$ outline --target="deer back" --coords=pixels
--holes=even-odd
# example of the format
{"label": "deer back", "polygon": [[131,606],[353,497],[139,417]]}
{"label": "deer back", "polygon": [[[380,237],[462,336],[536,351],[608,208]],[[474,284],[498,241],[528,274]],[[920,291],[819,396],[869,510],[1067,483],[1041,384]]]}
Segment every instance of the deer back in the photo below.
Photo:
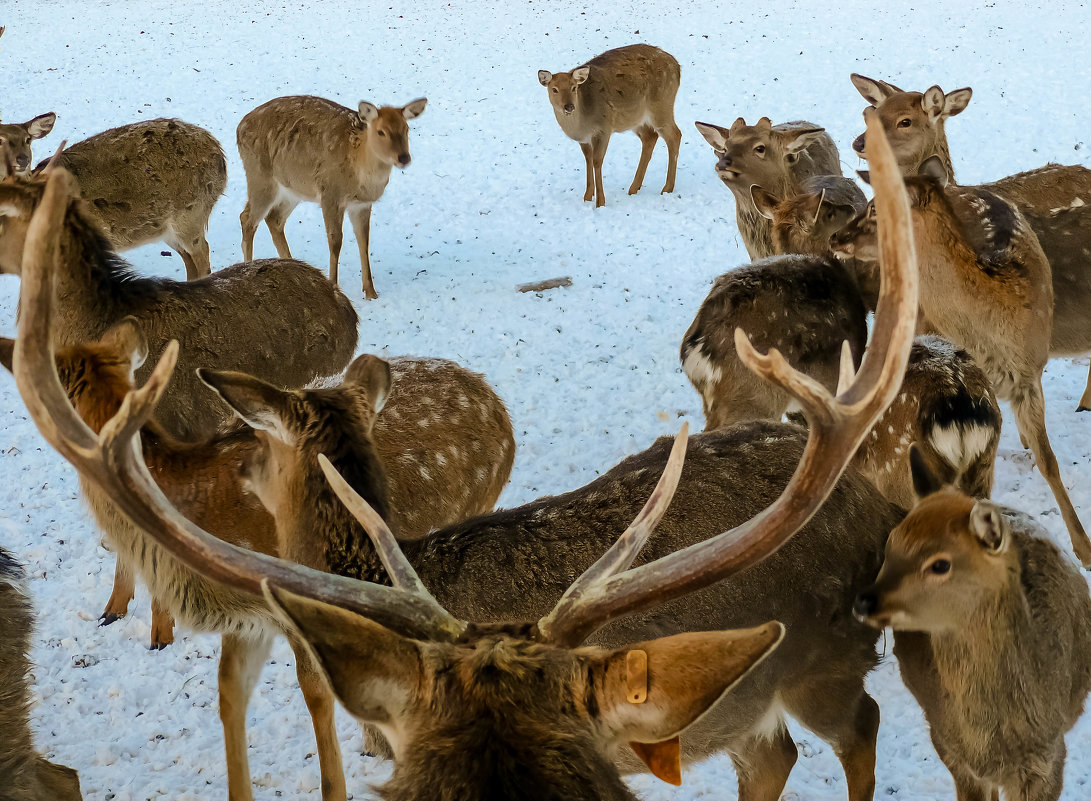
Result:
{"label": "deer back", "polygon": [[1087,315],[1088,303],[1091,299],[1091,284],[1088,280],[1088,255],[1091,251],[1091,205],[1076,201],[1068,206],[1054,209],[1045,214],[1023,211],[1028,223],[1037,236],[1049,264],[1053,290],[1053,324],[1050,355],[1073,355],[1087,352],[1091,347],[1091,315]]}

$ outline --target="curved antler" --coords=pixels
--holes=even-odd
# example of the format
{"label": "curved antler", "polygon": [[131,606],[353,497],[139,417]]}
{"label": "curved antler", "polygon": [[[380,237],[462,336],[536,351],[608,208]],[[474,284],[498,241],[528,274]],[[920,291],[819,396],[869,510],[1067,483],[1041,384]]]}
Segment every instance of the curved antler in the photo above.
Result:
{"label": "curved antler", "polygon": [[436,604],[398,589],[329,574],[231,545],[210,535],[184,518],[170,503],[152,479],[144,463],[137,433],[150,418],[171,377],[178,349],[176,342],[168,345],[146,385],[128,395],[119,411],[97,437],[75,412],[57,376],[50,332],[53,300],[53,277],[58,259],[60,234],[68,205],[75,192],[74,179],[63,169],[50,169],[44,194],[30,221],[24,249],[21,281],[19,335],[15,345],[13,374],[31,416],[46,440],[87,478],[97,483],[124,514],[176,557],[207,578],[260,597],[262,578],[296,593],[357,612],[400,633],[424,639],[456,639],[465,627]]}
{"label": "curved antler", "polygon": [[[791,394],[802,406],[809,422],[809,436],[799,465],[781,496],[757,516],[735,528],[657,560],[595,582],[577,598],[565,600],[538,624],[541,640],[574,647],[611,620],[646,609],[714,583],[770,556],[806,524],[826,499],[875,422],[893,400],[901,384],[913,339],[917,310],[917,263],[907,196],[894,157],[874,110],[865,110],[872,180],[878,216],[882,280],[871,345],[856,378],[835,397],[816,381],[794,369],[776,349],[760,355],[740,328],[735,331],[736,347],[743,362],[758,375]],[[850,373],[842,364],[841,386]]]}

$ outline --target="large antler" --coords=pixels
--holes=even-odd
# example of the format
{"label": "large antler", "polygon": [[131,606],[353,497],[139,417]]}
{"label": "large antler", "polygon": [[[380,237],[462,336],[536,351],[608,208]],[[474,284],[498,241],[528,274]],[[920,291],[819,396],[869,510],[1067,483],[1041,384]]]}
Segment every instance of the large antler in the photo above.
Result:
{"label": "large antler", "polygon": [[101,487],[120,510],[170,552],[205,577],[260,597],[262,578],[295,593],[353,610],[404,634],[427,639],[456,639],[465,627],[428,595],[335,576],[231,545],[208,534],[184,518],[161,493],[144,464],[137,434],[153,413],[173,371],[178,345],[170,342],[144,387],[129,393],[116,416],[96,436],[73,409],[57,376],[51,334],[54,274],[58,265],[60,235],[69,203],[77,192],[73,178],[63,169],[50,168],[45,192],[30,222],[24,248],[21,283],[19,334],[15,347],[13,374],[30,414],[47,441],[83,474]]}

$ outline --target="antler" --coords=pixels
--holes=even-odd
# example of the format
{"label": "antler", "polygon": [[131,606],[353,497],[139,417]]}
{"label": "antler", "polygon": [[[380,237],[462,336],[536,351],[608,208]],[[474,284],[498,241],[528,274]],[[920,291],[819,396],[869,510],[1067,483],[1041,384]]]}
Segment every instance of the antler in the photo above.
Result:
{"label": "antler", "polygon": [[19,335],[15,346],[13,374],[30,414],[47,441],[83,474],[104,489],[113,503],[171,553],[205,577],[260,597],[262,579],[302,595],[355,611],[410,637],[455,640],[465,626],[439,607],[437,603],[405,591],[325,573],[228,544],[208,534],[184,518],[163,495],[145,467],[137,434],[150,418],[169,381],[177,357],[178,343],[170,342],[144,387],[128,394],[119,411],[96,436],[73,409],[57,375],[50,333],[53,297],[53,278],[58,260],[60,235],[69,203],[76,191],[74,180],[64,169],[49,169],[45,192],[30,222],[24,248],[21,284]]}
{"label": "antler", "polygon": [[[906,192],[892,152],[873,108],[865,111],[876,207],[878,211],[882,282],[871,346],[855,379],[835,397],[816,381],[792,368],[775,348],[763,355],[757,352],[741,329],[735,329],[736,347],[743,362],[758,375],[788,392],[799,401],[809,422],[809,436],[799,465],[781,496],[760,514],[738,527],[647,564],[589,582],[581,576],[579,598],[570,590],[551,613],[538,622],[541,640],[574,647],[611,620],[646,609],[707,586],[759,562],[776,551],[806,524],[826,499],[870,429],[895,396],[900,386],[914,335],[917,307],[917,263]],[[842,365],[842,387],[851,370]]]}

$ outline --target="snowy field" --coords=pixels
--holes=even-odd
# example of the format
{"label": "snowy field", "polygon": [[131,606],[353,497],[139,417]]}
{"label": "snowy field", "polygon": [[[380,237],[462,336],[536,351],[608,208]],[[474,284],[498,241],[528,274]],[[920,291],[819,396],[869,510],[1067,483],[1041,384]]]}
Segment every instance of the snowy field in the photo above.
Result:
{"label": "snowy field", "polygon": [[[245,187],[233,130],[244,113],[276,95],[315,93],[355,107],[360,99],[400,105],[427,95],[428,109],[412,126],[413,164],[393,177],[373,216],[371,252],[380,301],[363,302],[351,230],[342,253],[341,281],[361,312],[360,351],[449,357],[486,374],[510,407],[519,449],[505,506],[576,487],[688,420],[702,427],[700,400],[678,368],[679,341],[716,275],[748,261],[735,227],[734,200],[713,173],[714,156],[691,124],[696,119],[728,125],[736,118],[806,119],[825,126],[841,148],[846,173],[859,166],[848,145],[862,129],[862,101],[847,79],[853,70],[912,89],[974,87],[973,103],[948,126],[959,181],[974,184],[1053,161],[1087,164],[1091,117],[1086,101],[1091,14],[1086,4],[1002,2],[883,4],[846,0],[828,8],[800,0],[598,4],[601,11],[571,0],[481,3],[400,0],[310,3],[6,0],[0,9],[3,120],[14,123],[54,109],[60,115],[54,132],[36,149],[38,156],[114,125],[173,115],[209,128],[226,147],[231,181],[210,222],[213,268],[238,261]],[[184,634],[165,652],[146,651],[150,623],[146,593],[139,593],[130,618],[104,629],[95,621],[109,593],[113,565],[81,507],[74,471],[42,443],[6,373],[0,377],[0,541],[28,565],[39,622],[35,646],[38,743],[53,759],[79,769],[86,799],[225,799],[225,767],[216,701],[217,638]],[[636,136],[615,136],[604,167],[607,208],[583,203],[583,159],[557,125],[535,71],[570,69],[605,49],[640,41],[661,45],[683,65],[675,116],[684,134],[676,193],[660,196],[667,154],[658,146],[641,195],[626,196],[639,151]],[[312,733],[285,643],[277,645],[250,706],[250,760],[257,798],[319,798],[319,774]],[[920,714],[889,657],[869,681],[882,708],[876,797],[918,801],[954,797],[953,785],[931,746]],[[1048,425],[1073,502],[1091,525],[1091,416],[1073,414],[1087,373],[1087,358],[1051,361],[1047,375]],[[1068,538],[1048,489],[1020,444],[1007,409],[994,497],[1036,515],[1067,552]],[[801,752],[784,798],[823,801],[846,798],[842,769],[828,746],[793,724]],[[731,761],[722,755],[689,771],[678,790],[643,776],[632,784],[647,799],[735,798]],[[344,714],[339,721],[349,790],[361,800],[389,768],[363,755],[360,729]],[[1069,734],[1065,801],[1091,798],[1091,715]],[[328,251],[317,206],[301,206],[287,228],[294,254],[324,268]],[[143,273],[185,278],[181,260],[157,244],[129,254]],[[0,279],[0,333],[13,333],[18,279]],[[542,294],[516,294],[514,284],[571,274],[574,286]],[[256,255],[275,255],[264,225],[258,235]]]}

